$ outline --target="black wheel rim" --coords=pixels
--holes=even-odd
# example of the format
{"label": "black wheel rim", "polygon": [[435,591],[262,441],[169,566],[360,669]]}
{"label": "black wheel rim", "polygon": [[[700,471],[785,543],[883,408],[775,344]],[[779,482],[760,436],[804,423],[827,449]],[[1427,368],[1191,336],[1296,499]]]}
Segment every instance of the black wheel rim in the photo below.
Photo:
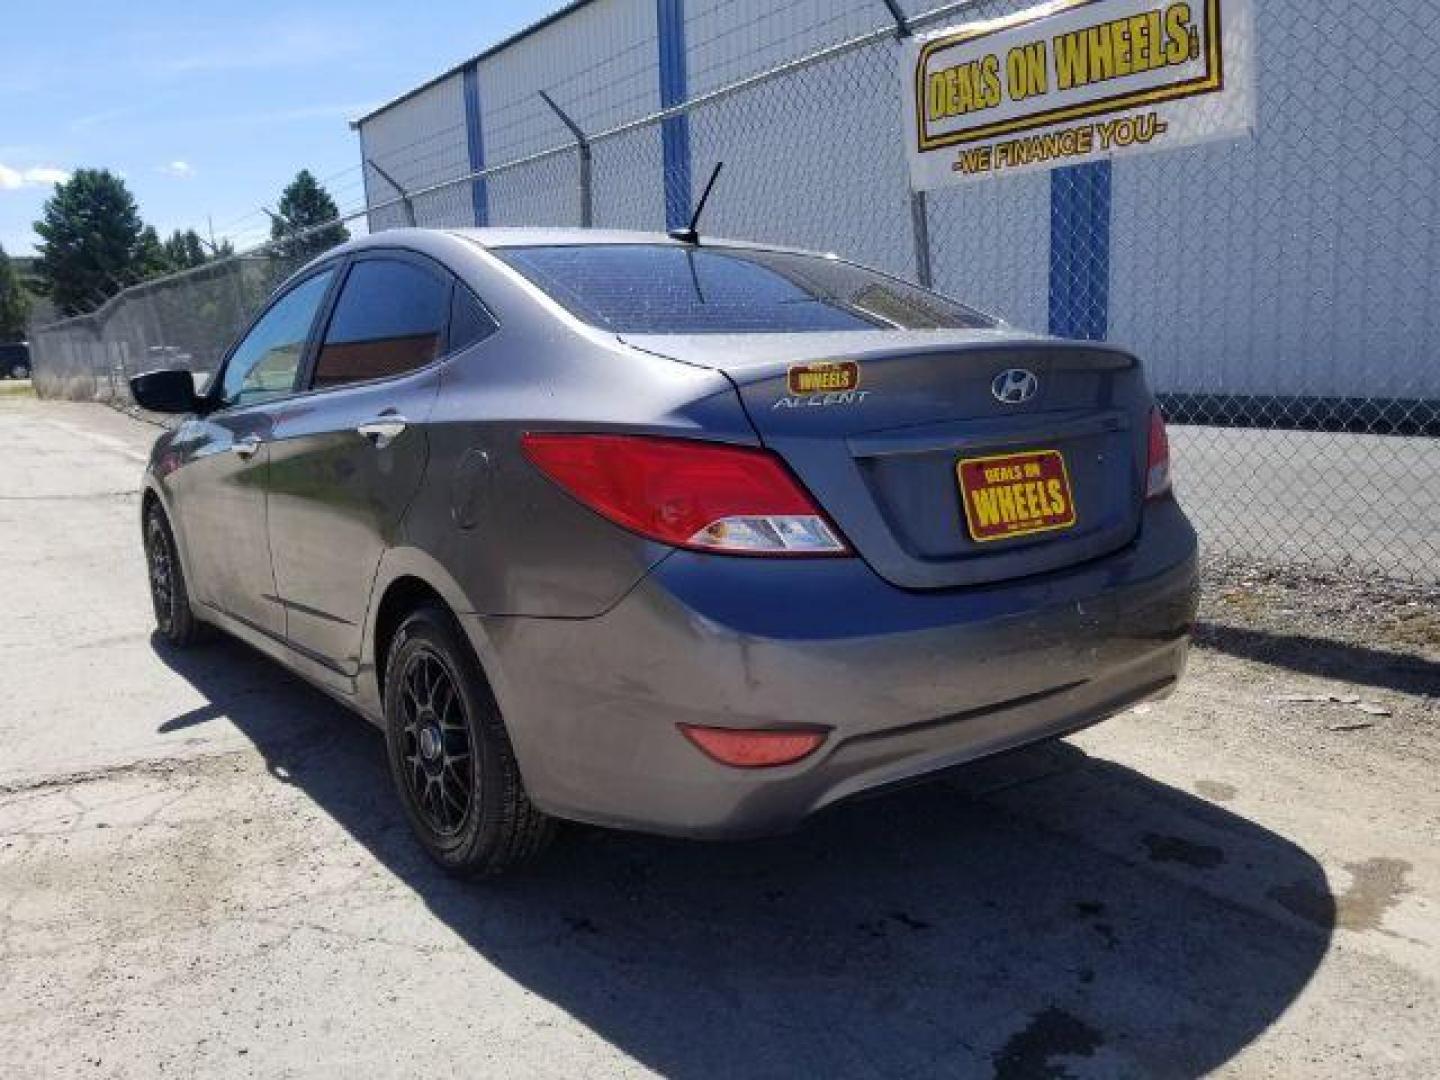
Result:
{"label": "black wheel rim", "polygon": [[174,587],[174,568],[169,546],[162,523],[152,517],[148,529],[147,560],[152,597],[157,623],[162,631],[168,632],[172,622]]}
{"label": "black wheel rim", "polygon": [[439,838],[457,835],[467,823],[474,801],[473,744],[455,679],[446,663],[434,651],[423,647],[410,655],[400,676],[400,707],[402,714],[402,753],[406,783],[414,806],[426,824]]}

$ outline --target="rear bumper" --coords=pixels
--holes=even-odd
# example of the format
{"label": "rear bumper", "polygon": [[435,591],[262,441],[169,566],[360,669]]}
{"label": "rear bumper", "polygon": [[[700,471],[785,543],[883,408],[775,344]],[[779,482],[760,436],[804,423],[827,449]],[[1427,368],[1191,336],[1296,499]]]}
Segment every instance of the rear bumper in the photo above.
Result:
{"label": "rear bumper", "polygon": [[[1195,535],[1176,504],[1168,499],[1148,507],[1140,539],[1119,553],[1068,570],[1015,582],[936,592],[905,592],[886,583],[858,559],[795,561],[730,559],[679,552],[667,559],[609,613],[587,620],[472,618],[470,628],[494,660],[493,680],[532,799],[557,817],[694,837],[737,837],[784,831],[837,801],[1089,725],[1172,689],[1183,669],[1198,596]],[[676,731],[679,722],[736,728],[815,723],[833,729],[822,750],[796,765],[751,772],[712,763]]]}

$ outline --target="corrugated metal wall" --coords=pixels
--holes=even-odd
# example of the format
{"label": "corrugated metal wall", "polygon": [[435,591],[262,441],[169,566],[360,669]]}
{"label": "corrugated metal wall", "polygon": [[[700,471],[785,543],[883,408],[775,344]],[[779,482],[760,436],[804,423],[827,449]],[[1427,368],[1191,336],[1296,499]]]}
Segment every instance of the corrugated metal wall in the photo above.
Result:
{"label": "corrugated metal wall", "polygon": [[[689,118],[689,160],[696,194],[716,161],[725,161],[726,174],[708,213],[707,225],[716,233],[833,250],[911,277],[915,266],[904,158],[896,127],[899,106],[893,45],[885,42],[697,110]],[[663,108],[659,12],[666,0],[595,0],[478,61],[477,96],[486,166],[518,160],[568,142],[571,136],[538,95],[543,89],[587,131],[601,132]],[[1049,187],[1044,177],[1027,176],[1007,183],[932,195],[936,284],[1023,326],[1046,327]],[[881,0],[684,0],[673,7],[681,15],[685,98],[695,98],[886,25],[891,17]],[[463,79],[458,73],[368,119],[361,126],[362,152],[407,186],[432,183],[468,172]],[[466,201],[458,190],[418,204],[419,223],[574,224],[579,221],[575,154],[569,153],[485,181],[487,220],[450,203]],[[594,221],[605,226],[655,229],[665,224],[662,136],[658,126],[647,126],[594,146]],[[1016,0],[978,4],[976,14],[986,18],[1025,6]],[[367,169],[369,202],[394,193]],[[403,223],[398,206],[372,218],[374,229]],[[911,0],[901,8],[914,16],[930,6]],[[815,154],[815,144],[827,140],[827,152]]]}
{"label": "corrugated metal wall", "polygon": [[[655,0],[596,0],[479,63],[479,92],[487,164],[497,164],[519,159],[571,140],[570,133],[538,95],[542,89],[586,132],[597,133],[659,110]],[[596,164],[596,219],[605,223],[655,227],[663,218],[663,186],[659,168],[658,133],[650,134],[656,146],[650,161],[604,146],[605,160]],[[534,172],[496,179],[490,183],[490,207],[495,223],[574,224],[578,219],[575,159],[566,156],[553,163],[555,183],[537,182]]]}
{"label": "corrugated metal wall", "polygon": [[1390,0],[1379,13],[1355,4],[1355,18],[1335,18],[1335,7],[1264,1],[1255,4],[1258,69],[1258,138],[1124,160],[1115,166],[1111,332],[1145,356],[1156,384],[1174,392],[1274,393],[1440,400],[1440,286],[1436,273],[1440,227],[1440,6],[1433,0]]}
{"label": "corrugated metal wall", "polygon": [[[1260,130],[1256,140],[1217,144],[1088,167],[1093,173],[1029,174],[930,194],[930,251],[936,286],[1028,328],[1103,333],[1145,355],[1158,390],[1194,394],[1440,398],[1436,223],[1440,213],[1440,11],[1432,0],[1395,0],[1381,16],[1364,5],[1257,2]],[[458,73],[364,121],[361,148],[406,185],[432,183],[564,145],[571,136],[538,96],[545,89],[587,132],[603,131],[887,25],[890,16],[880,0],[595,0],[480,60],[473,76],[476,129],[467,133],[464,73]],[[835,250],[902,274],[914,275],[915,257],[901,137],[897,45],[880,41],[689,110],[687,115],[595,144],[595,224],[658,229],[688,206],[717,159],[727,166],[706,222],[714,233]],[[578,224],[577,157],[569,152],[488,178],[478,198],[458,187],[419,207],[420,223]],[[1066,274],[1088,279],[1103,310],[1056,318]],[[1032,0],[980,0],[962,17],[989,18],[1029,6]],[[367,170],[371,201],[391,193]],[[387,211],[372,226],[398,224],[398,211]],[[911,16],[930,5],[907,0]]]}
{"label": "corrugated metal wall", "polygon": [[[469,170],[466,134],[466,115],[461,75],[456,74],[408,98],[400,107],[377,114],[360,127],[362,161],[375,161],[405,189],[414,191],[466,174]],[[466,219],[466,193],[457,187],[420,202],[425,214],[420,222],[447,223]],[[397,192],[369,167],[364,168],[366,204],[372,206],[395,199]],[[371,229],[404,225],[404,210],[397,206],[372,215]]]}

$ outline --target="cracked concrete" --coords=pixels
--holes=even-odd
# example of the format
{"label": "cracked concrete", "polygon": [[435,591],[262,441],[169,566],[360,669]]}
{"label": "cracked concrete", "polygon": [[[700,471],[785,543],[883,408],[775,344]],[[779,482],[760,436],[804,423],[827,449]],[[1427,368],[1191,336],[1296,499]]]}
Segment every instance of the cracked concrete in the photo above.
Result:
{"label": "cracked concrete", "polygon": [[[379,734],[245,648],[227,641],[181,657],[152,646],[132,495],[151,429],[99,407],[0,403],[0,497],[0,541],[6,553],[0,661],[0,1076],[627,1075],[730,1076],[1433,1076],[1440,1072],[1440,861],[1433,651],[1386,652],[1405,678],[1375,668],[1375,651],[1332,645],[1322,672],[1286,647],[1259,652],[1252,637],[1213,633],[1176,699],[1126,715],[1068,742],[977,767],[940,783],[839,809],[792,838],[717,847],[573,828],[535,873],[498,883],[460,885],[436,873],[414,847],[390,793]],[[1332,732],[1324,704],[1275,706],[1276,693],[1347,688],[1392,708],[1371,730]]]}

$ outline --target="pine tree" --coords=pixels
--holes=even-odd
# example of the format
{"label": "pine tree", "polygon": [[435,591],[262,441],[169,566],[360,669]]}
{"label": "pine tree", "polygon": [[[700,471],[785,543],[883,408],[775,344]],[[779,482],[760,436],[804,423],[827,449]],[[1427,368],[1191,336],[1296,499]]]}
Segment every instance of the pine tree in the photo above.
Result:
{"label": "pine tree", "polygon": [[[301,263],[349,239],[349,232],[335,220],[340,215],[333,199],[308,170],[302,169],[282,193],[277,209],[277,217],[272,219],[271,234],[273,240],[279,241],[272,250],[280,258]],[[335,224],[307,233],[305,231],[330,222]]]}
{"label": "pine tree", "polygon": [[153,226],[146,225],[142,230],[138,245],[135,267],[131,276],[131,283],[136,283],[171,273],[175,268],[170,265],[166,250]]}
{"label": "pine tree", "polygon": [[0,342],[13,342],[24,338],[30,307],[30,301],[23,288],[14,266],[1,245],[0,248]]}
{"label": "pine tree", "polygon": [[144,276],[147,253],[145,230],[134,200],[123,181],[108,170],[80,169],[66,182],[58,185],[43,207],[41,220],[33,227],[42,239],[35,270],[40,291],[51,298],[62,317],[97,309],[109,296]]}
{"label": "pine tree", "polygon": [[162,244],[166,264],[171,272],[181,271],[191,269],[204,265],[209,259],[202,240],[194,230],[175,230]]}

